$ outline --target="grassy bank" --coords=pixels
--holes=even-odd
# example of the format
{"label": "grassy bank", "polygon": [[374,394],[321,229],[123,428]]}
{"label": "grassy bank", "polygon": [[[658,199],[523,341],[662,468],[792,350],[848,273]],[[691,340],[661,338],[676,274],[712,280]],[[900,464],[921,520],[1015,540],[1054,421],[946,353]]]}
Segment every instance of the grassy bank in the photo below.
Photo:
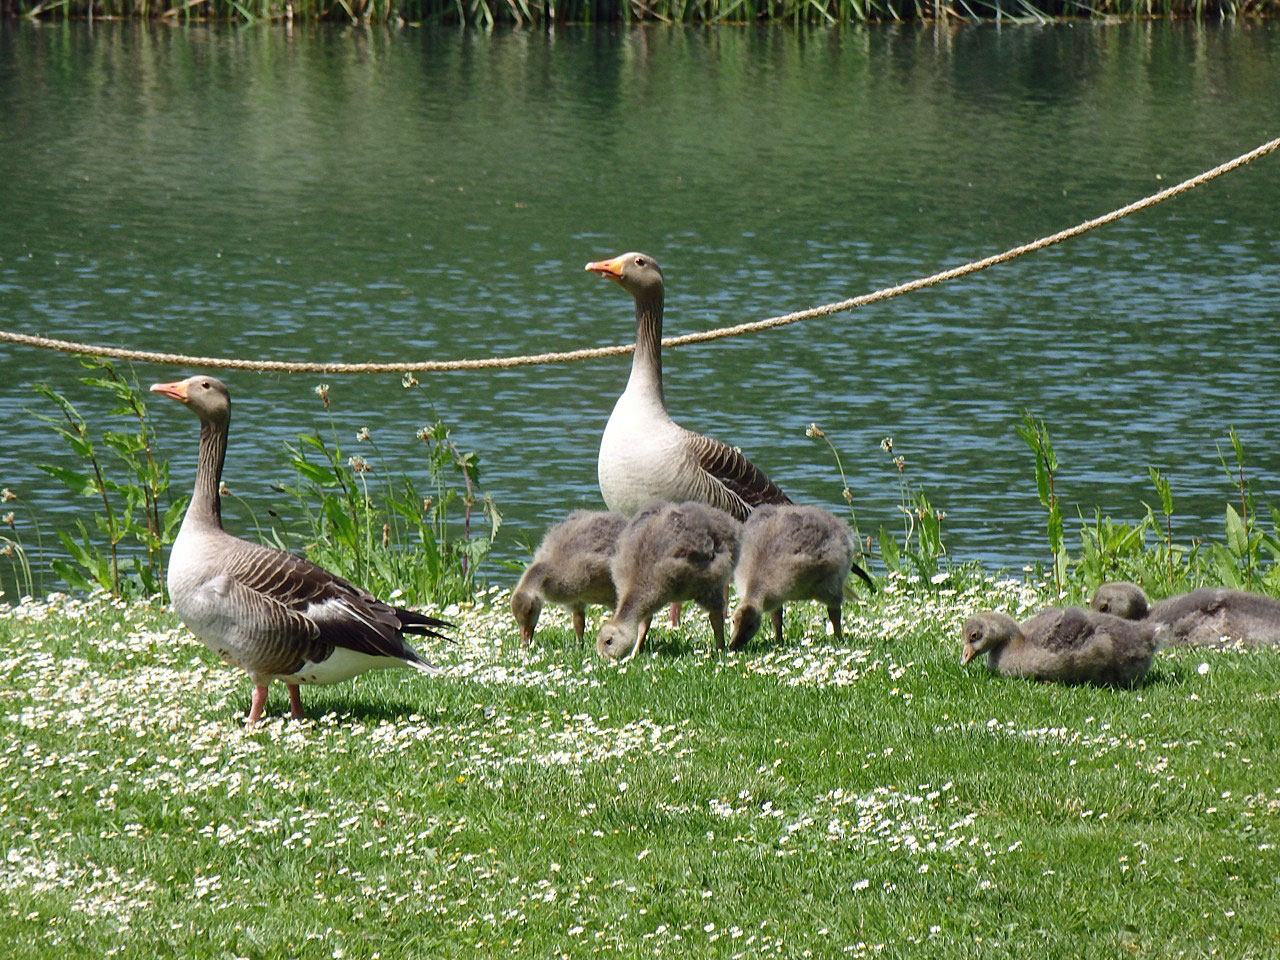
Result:
{"label": "grassy bank", "polygon": [[177,18],[196,20],[333,20],[359,22],[397,22],[481,25],[512,24],[517,26],[604,22],[741,23],[764,21],[806,24],[990,19],[1033,22],[1065,17],[1186,18],[1232,19],[1280,14],[1280,0],[985,0],[651,0],[570,0],[560,3],[549,0],[156,0],[0,0],[0,13],[13,17]]}
{"label": "grassy bank", "polygon": [[211,656],[157,603],[55,597],[0,609],[0,829],[0,929],[11,956],[308,957],[538,956],[1020,956],[1275,956],[1280,953],[1280,658],[1275,651],[1164,651],[1145,685],[1133,691],[1077,689],[1002,680],[958,665],[958,623],[979,606],[1027,613],[1050,596],[1048,582],[997,581],[963,568],[927,581],[892,575],[879,594],[846,605],[847,646],[833,647],[816,603],[790,610],[786,643],[710,659],[705,618],[695,613],[679,631],[662,628],[643,657],[619,669],[574,643],[565,615],[549,609],[534,649],[520,650],[502,591],[442,612],[459,623],[459,643],[431,646],[444,678],[389,672],[303,693],[313,721],[282,723],[283,690],[273,691],[270,721],[244,734],[249,681]]}

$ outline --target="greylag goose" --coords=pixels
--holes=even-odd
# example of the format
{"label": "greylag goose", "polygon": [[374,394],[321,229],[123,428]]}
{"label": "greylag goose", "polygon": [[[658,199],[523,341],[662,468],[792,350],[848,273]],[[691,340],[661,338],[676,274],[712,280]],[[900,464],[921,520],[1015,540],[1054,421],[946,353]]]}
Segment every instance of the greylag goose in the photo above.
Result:
{"label": "greylag goose", "polygon": [[1089,683],[1100,685],[1130,686],[1147,673],[1165,633],[1153,625],[1125,620],[1111,615],[1075,607],[1047,609],[1020,625],[1004,612],[981,612],[969,618],[962,628],[963,643],[962,665],[985,652],[989,671],[1005,675],[1074,684]]}
{"label": "greylag goose", "polygon": [[1150,604],[1147,596],[1138,585],[1127,582],[1103,583],[1095,592],[1091,602],[1093,609],[1129,619],[1167,625],[1169,629],[1169,644],[1177,646],[1220,646],[1236,642],[1246,646],[1280,645],[1280,601],[1267,596],[1224,588],[1202,588]]}
{"label": "greylag goose", "polygon": [[665,604],[692,599],[708,611],[718,650],[723,650],[726,594],[739,554],[740,523],[726,512],[694,501],[675,504],[654,501],[639,510],[620,535],[611,568],[619,599],[613,617],[600,629],[596,646],[599,655],[612,660],[630,659],[639,651],[650,617]]}
{"label": "greylag goose", "polygon": [[194,492],[170,554],[167,582],[174,611],[191,632],[220,657],[247,672],[255,684],[247,724],[251,729],[261,716],[270,680],[280,680],[287,685],[293,719],[304,717],[298,684],[337,682],[375,668],[408,667],[431,673],[439,672],[405,642],[404,633],[443,638],[437,629],[449,626],[445,621],[383,603],[366,591],[295,555],[235,538],[222,528],[219,491],[228,435],[231,401],[225,384],[210,376],[195,376],[179,382],[154,384],[150,390],[186,405],[202,422]]}
{"label": "greylag goose", "polygon": [[801,600],[819,600],[826,605],[837,643],[843,642],[841,623],[841,605],[847,580],[854,562],[852,535],[847,522],[827,511],[813,506],[763,505],[754,510],[743,525],[741,554],[734,576],[739,602],[733,616],[733,633],[729,648],[738,649],[758,631],[764,613],[772,613],[775,640],[782,640],[782,603]]}
{"label": "greylag goose", "polygon": [[585,629],[585,605],[603,604],[612,608],[616,602],[616,593],[610,569],[610,564],[618,538],[627,521],[622,514],[610,511],[575,510],[566,518],[547,531],[512,595],[511,602],[513,615],[520,628],[522,645],[528,645],[532,639],[545,600],[571,608],[575,635],[580,643]]}
{"label": "greylag goose", "polygon": [[586,269],[618,283],[635,300],[636,340],[629,381],[615,404],[604,431],[598,457],[598,482],[607,507],[630,516],[652,499],[676,502],[693,500],[713,506],[742,521],[758,503],[790,503],[786,494],[740,452],[716,440],[678,426],[669,416],[665,406],[662,375],[661,346],[664,303],[663,271],[653,258],[634,251],[609,260],[587,263]]}
{"label": "greylag goose", "polygon": [[[608,260],[587,263],[585,269],[617,283],[635,299],[636,339],[629,379],[606,424],[598,454],[598,481],[606,506],[630,516],[650,500],[701,502],[724,511],[741,522],[760,504],[790,504],[791,499],[741,452],[717,440],[681,427],[670,418],[665,405],[661,353],[665,289],[662,269],[651,256],[633,251]],[[855,563],[851,569],[874,590],[870,576]]]}

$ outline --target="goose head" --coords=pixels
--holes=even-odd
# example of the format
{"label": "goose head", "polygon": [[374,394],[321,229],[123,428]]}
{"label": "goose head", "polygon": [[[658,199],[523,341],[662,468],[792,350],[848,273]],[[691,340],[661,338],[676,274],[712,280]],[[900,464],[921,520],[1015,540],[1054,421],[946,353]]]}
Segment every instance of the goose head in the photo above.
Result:
{"label": "goose head", "polygon": [[662,270],[656,260],[646,254],[635,252],[629,252],[608,260],[589,262],[584,269],[616,282],[638,300],[649,300],[662,295],[664,286]]}
{"label": "goose head", "polygon": [[193,376],[181,381],[152,384],[150,391],[168,397],[181,403],[197,414],[203,422],[225,426],[230,417],[230,400],[228,388],[218,379],[207,376]]}
{"label": "goose head", "polygon": [[634,628],[628,629],[618,622],[612,620],[601,627],[597,637],[596,648],[599,655],[607,660],[617,661],[629,659],[635,653],[638,642],[638,636]]}
{"label": "goose head", "polygon": [[759,607],[742,604],[738,607],[732,618],[732,637],[729,644],[730,649],[736,650],[745,644],[757,633],[762,622],[762,611]]}
{"label": "goose head", "polygon": [[1136,620],[1144,619],[1149,614],[1149,607],[1146,595],[1136,584],[1118,581],[1105,583],[1098,587],[1091,600],[1091,608],[1096,611],[1111,614],[1125,619]]}
{"label": "goose head", "polygon": [[1005,614],[994,612],[985,612],[974,615],[967,620],[962,629],[963,647],[961,665],[966,665],[977,656],[998,648],[1020,636],[1022,632],[1016,621]]}
{"label": "goose head", "polygon": [[511,604],[513,616],[520,629],[522,645],[528,645],[531,641],[538,622],[543,605],[542,597],[534,590],[518,589],[512,593]]}

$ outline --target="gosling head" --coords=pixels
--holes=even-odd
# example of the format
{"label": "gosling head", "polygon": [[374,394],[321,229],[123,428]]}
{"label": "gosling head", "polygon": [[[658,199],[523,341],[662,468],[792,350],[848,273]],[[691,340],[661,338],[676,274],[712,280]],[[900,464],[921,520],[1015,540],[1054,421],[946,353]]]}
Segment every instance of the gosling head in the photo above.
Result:
{"label": "gosling head", "polygon": [[526,646],[531,643],[543,606],[542,598],[534,591],[519,588],[512,593],[511,603],[512,613],[520,630],[522,646]]}
{"label": "gosling head", "polygon": [[963,647],[961,661],[961,666],[966,665],[978,655],[992,651],[1021,636],[1021,631],[1016,621],[1006,614],[995,612],[983,612],[970,617],[965,623],[962,629]]}
{"label": "gosling head", "polygon": [[1093,610],[1131,620],[1139,620],[1145,618],[1149,611],[1148,599],[1143,591],[1135,584],[1127,582],[1109,582],[1099,586],[1092,597],[1091,606]]}
{"label": "gosling head", "polygon": [[628,659],[635,653],[639,640],[638,632],[633,629],[629,630],[614,620],[610,620],[599,631],[596,642],[597,653],[605,659],[619,661]]}
{"label": "gosling head", "polygon": [[662,271],[656,260],[645,254],[631,251],[609,260],[591,262],[586,265],[585,269],[616,282],[639,300],[663,296],[664,282]]}
{"label": "gosling head", "polygon": [[742,604],[735,611],[732,618],[732,635],[729,645],[730,649],[737,650],[747,643],[757,632],[762,622],[762,612],[759,607]]}

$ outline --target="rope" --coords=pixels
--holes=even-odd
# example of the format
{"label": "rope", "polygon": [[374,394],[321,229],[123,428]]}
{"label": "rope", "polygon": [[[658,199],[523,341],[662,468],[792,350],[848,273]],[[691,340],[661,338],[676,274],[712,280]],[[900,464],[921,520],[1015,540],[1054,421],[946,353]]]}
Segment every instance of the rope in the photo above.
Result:
{"label": "rope", "polygon": [[[383,373],[421,373],[489,369],[568,362],[621,355],[634,351],[630,344],[519,356],[404,363],[297,362],[208,357],[127,349],[0,331],[0,341],[77,354],[191,368],[220,368],[297,373],[348,374]],[[1099,217],[1009,250],[919,279],[830,304],[767,319],[664,339],[662,347],[676,347],[771,329],[876,303],[974,273],[1065,241],[1168,200],[1245,165],[1280,148],[1280,137],[1203,173]]]}

